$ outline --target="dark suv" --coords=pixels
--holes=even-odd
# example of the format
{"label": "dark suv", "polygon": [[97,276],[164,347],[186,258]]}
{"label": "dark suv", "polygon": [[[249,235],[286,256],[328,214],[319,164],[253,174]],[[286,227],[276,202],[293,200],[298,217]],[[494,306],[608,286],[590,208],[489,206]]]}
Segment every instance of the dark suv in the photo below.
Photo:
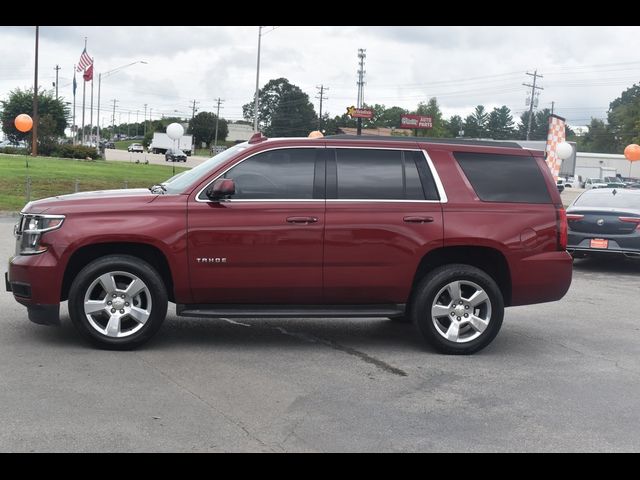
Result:
{"label": "dark suv", "polygon": [[562,299],[571,284],[572,260],[566,250],[567,224],[559,193],[541,152],[524,149],[512,143],[405,138],[336,136],[316,139],[300,138],[269,140],[257,133],[251,140],[228,149],[204,163],[150,189],[79,193],[31,202],[23,209],[16,229],[17,255],[11,260],[7,285],[17,301],[27,306],[31,321],[50,324],[59,322],[59,303],[67,300],[71,320],[87,338],[100,347],[118,349],[133,348],[148,340],[163,324],[169,301],[176,303],[176,315],[195,317],[388,317],[398,321],[414,321],[425,339],[439,351],[455,354],[474,353],[490,343],[501,327],[505,307]]}
{"label": "dark suv", "polygon": [[168,162],[181,162],[179,161],[186,162],[187,160],[187,155],[182,151],[176,148],[171,148],[166,151],[165,156],[165,160]]}

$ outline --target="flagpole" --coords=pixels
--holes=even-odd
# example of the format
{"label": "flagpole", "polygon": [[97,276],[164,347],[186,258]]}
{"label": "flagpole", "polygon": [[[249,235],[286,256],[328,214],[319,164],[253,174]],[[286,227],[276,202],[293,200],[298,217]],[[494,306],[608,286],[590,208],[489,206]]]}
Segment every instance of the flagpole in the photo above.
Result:
{"label": "flagpole", "polygon": [[[86,93],[86,82],[83,74],[83,95],[82,116],[82,120],[81,141],[83,146],[85,143],[85,129],[84,131],[85,123],[85,115]],[[86,52],[87,42],[87,37],[85,37],[85,44],[84,49]],[[83,69],[83,72],[87,70]]]}
{"label": "flagpole", "polygon": [[98,151],[99,154],[100,152],[100,106],[101,84],[101,72],[99,75],[98,91],[97,108],[97,139],[96,143]]}
{"label": "flagpole", "polygon": [[85,143],[85,134],[84,130],[85,124],[85,114],[86,92],[86,82],[83,77],[83,94],[82,115],[82,120],[81,141],[83,146]]}
{"label": "flagpole", "polygon": [[76,143],[76,139],[77,135],[75,118],[76,116],[76,84],[75,80],[76,74],[76,65],[74,64],[74,73],[73,96],[73,110],[72,131],[73,145],[77,144]]}
{"label": "flagpole", "polygon": [[90,145],[93,137],[92,131],[93,127],[93,101],[94,97],[93,90],[93,70],[94,66],[92,62],[91,68],[92,68],[91,86],[91,90],[90,111],[90,121],[89,138]]}

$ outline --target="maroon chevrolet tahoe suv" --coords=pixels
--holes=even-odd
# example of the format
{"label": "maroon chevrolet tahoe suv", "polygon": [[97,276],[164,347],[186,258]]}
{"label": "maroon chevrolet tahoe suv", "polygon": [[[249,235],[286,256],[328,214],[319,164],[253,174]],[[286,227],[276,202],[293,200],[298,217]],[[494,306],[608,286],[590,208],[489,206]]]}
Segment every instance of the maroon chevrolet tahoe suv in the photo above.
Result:
{"label": "maroon chevrolet tahoe suv", "polygon": [[571,284],[572,259],[566,251],[567,221],[558,191],[541,152],[524,149],[513,143],[408,138],[333,136],[322,138],[267,139],[258,133],[250,141],[227,149],[204,163],[151,188],[80,193],[34,201],[25,206],[14,232],[18,242],[5,283],[17,301],[27,307],[30,320],[44,324],[58,324],[60,302],[67,300],[71,320],[81,333],[100,348],[129,349],[148,341],[164,322],[169,302],[174,302],[179,317],[381,317],[414,322],[425,339],[439,351],[452,354],[470,354],[490,344],[502,325],[504,307],[554,301],[563,297]]}

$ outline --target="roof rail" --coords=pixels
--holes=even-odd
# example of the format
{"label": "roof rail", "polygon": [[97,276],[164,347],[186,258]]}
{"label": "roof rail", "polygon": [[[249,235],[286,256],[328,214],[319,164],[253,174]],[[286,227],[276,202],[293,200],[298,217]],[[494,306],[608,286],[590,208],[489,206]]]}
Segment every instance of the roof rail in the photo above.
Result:
{"label": "roof rail", "polygon": [[522,149],[523,147],[516,142],[487,140],[478,140],[455,138],[438,138],[420,137],[398,136],[366,135],[358,135],[339,134],[326,136],[325,139],[351,140],[360,141],[366,141],[370,140],[385,141],[415,142],[422,143],[436,143],[460,145],[472,145],[494,147],[504,147]]}

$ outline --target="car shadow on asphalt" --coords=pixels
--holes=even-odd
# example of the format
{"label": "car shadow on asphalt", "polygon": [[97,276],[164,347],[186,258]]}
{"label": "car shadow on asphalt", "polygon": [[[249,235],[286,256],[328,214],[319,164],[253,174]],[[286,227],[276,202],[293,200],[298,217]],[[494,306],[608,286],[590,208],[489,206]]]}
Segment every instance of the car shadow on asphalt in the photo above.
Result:
{"label": "car shadow on asphalt", "polygon": [[[177,317],[170,314],[160,330],[149,342],[139,348],[140,351],[173,351],[185,349],[242,349],[255,351],[279,349],[305,349],[330,348],[359,356],[364,352],[387,350],[425,355],[441,355],[427,344],[413,324],[399,323],[383,318],[366,318],[298,319],[276,318],[233,319],[207,318],[201,319]],[[44,346],[67,349],[73,351],[95,348],[77,332],[65,311],[59,327],[48,327],[29,325],[21,335],[29,337],[29,343],[39,342]],[[533,355],[537,353],[526,348],[529,341],[515,331],[506,322],[497,338],[487,347],[474,355],[501,356],[526,351]]]}
{"label": "car shadow on asphalt", "polygon": [[640,274],[640,258],[628,258],[616,255],[605,254],[601,255],[589,257],[581,259],[575,259],[573,266],[575,271],[587,273],[598,273],[619,274],[636,275]]}

